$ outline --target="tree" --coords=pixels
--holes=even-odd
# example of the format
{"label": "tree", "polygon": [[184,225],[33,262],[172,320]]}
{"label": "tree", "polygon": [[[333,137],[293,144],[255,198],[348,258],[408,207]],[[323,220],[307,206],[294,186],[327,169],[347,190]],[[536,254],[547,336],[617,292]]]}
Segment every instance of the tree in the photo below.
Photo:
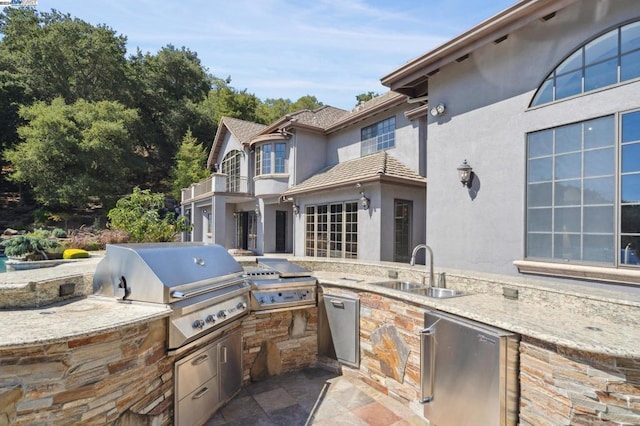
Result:
{"label": "tree", "polygon": [[204,179],[211,174],[206,168],[207,154],[205,150],[192,135],[191,130],[188,130],[183,139],[175,159],[175,163],[171,172],[172,194],[176,199],[180,200],[181,196],[181,189],[187,187],[193,183]]}
{"label": "tree", "polygon": [[372,91],[368,91],[370,92],[362,93],[356,96],[357,103],[356,106],[368,101],[380,95],[381,94],[376,93]]}
{"label": "tree", "polygon": [[[147,170],[144,176],[138,176],[138,182],[143,181],[157,189],[164,189],[166,171],[170,168],[183,136],[193,121],[200,119],[194,111],[193,104],[198,104],[206,98],[211,86],[211,81],[195,52],[185,48],[177,49],[169,44],[155,55],[138,53],[130,59],[129,73],[131,81],[135,82],[132,89],[132,97],[135,101],[131,106],[138,110],[141,120],[135,134],[146,155]],[[213,135],[207,135],[210,139]]]}
{"label": "tree", "polygon": [[118,102],[106,101],[92,103],[82,100],[68,106],[62,98],[56,98],[51,103],[41,102],[20,109],[20,116],[28,123],[18,129],[22,142],[5,152],[4,158],[13,164],[14,172],[10,175],[10,179],[30,185],[38,202],[49,207],[85,207],[91,203],[100,203],[109,205],[129,188],[129,179],[139,157],[135,152],[130,130],[138,119],[136,112],[126,108]]}
{"label": "tree", "polygon": [[126,80],[126,37],[116,35],[112,29],[103,25],[93,26],[86,22],[54,10],[49,13],[39,13],[33,9],[23,8],[5,8],[0,17],[0,32],[3,36],[0,47],[11,55],[17,65],[17,71],[25,80],[30,91],[35,99],[52,101],[55,97],[61,96],[69,103],[82,99],[94,101],[105,100],[113,100],[126,101],[129,86]]}
{"label": "tree", "polygon": [[109,211],[108,216],[110,222],[108,226],[112,229],[126,232],[130,238],[129,242],[171,242],[179,232],[189,231],[191,228],[185,217],[181,216],[175,220],[174,214],[165,214],[164,203],[164,195],[160,193],[152,193],[149,189],[143,190],[136,186],[132,193],[118,200],[115,207]]}
{"label": "tree", "polygon": [[265,124],[270,124],[281,118],[287,114],[304,110],[313,110],[323,106],[323,103],[318,101],[316,97],[308,95],[299,98],[295,103],[288,99],[279,98],[277,99],[267,99],[259,105],[257,110],[258,122]]}

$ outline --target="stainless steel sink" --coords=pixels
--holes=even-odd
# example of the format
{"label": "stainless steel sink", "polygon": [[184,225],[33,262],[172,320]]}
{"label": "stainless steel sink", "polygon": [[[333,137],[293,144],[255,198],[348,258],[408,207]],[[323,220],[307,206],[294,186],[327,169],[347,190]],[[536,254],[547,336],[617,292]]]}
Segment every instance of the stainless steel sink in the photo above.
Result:
{"label": "stainless steel sink", "polygon": [[387,281],[383,282],[372,283],[375,285],[384,287],[396,290],[405,291],[411,291],[421,289],[425,289],[424,285],[419,283],[404,281]]}
{"label": "stainless steel sink", "polygon": [[449,298],[462,296],[468,293],[453,289],[446,288],[428,287],[430,288],[424,288],[412,290],[412,293],[422,294],[428,297],[441,299],[445,298]]}
{"label": "stainless steel sink", "polygon": [[420,294],[432,298],[442,299],[462,296],[468,293],[453,289],[432,287],[426,287],[420,283],[404,281],[388,281],[372,283],[371,284],[387,288],[415,294]]}

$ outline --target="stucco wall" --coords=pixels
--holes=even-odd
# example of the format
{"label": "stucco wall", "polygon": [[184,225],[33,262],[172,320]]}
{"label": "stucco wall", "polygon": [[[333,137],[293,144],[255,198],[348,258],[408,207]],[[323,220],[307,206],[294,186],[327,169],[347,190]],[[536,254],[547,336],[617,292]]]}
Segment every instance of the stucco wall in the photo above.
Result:
{"label": "stucco wall", "polygon": [[295,185],[307,179],[318,171],[326,167],[326,144],[325,137],[321,135],[312,134],[297,130],[290,140],[294,161],[291,161],[292,156],[289,157],[289,161],[290,167],[289,171],[290,175],[290,185]]}
{"label": "stucco wall", "polygon": [[[528,106],[539,84],[563,59],[585,42],[609,29],[640,15],[640,3],[628,0],[618,1],[580,2],[558,12],[555,18],[548,21],[534,21],[524,28],[509,34],[508,39],[498,44],[493,43],[474,52],[467,60],[444,67],[430,79],[430,100],[431,104],[444,103],[448,110],[439,120],[429,116],[427,157],[428,167],[428,184],[427,243],[431,245],[436,257],[436,266],[508,274],[518,274],[512,261],[524,258],[525,226],[526,133],[532,131],[604,115],[640,106],[640,83],[636,82],[558,102],[552,105],[528,110]],[[476,174],[472,189],[462,188],[458,180],[456,168],[466,158]]]}
{"label": "stucco wall", "polygon": [[396,121],[395,148],[390,148],[388,152],[408,167],[417,171],[421,171],[421,158],[424,158],[424,138],[420,140],[420,120],[410,121],[403,113],[415,107],[414,105],[407,104],[386,112],[381,113],[361,122],[357,123],[342,131],[330,134],[327,146],[327,161],[329,165],[360,158],[361,150],[360,142],[361,138],[361,129],[394,116]]}

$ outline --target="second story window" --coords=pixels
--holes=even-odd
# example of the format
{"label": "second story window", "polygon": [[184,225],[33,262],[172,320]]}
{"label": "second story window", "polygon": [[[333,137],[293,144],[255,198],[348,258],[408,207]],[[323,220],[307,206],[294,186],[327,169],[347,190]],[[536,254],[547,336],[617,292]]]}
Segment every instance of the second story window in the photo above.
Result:
{"label": "second story window", "polygon": [[256,176],[261,175],[269,174],[286,173],[286,143],[268,143],[260,145],[256,149]]}
{"label": "second story window", "polygon": [[361,129],[361,154],[362,156],[395,147],[395,116],[387,119]]}

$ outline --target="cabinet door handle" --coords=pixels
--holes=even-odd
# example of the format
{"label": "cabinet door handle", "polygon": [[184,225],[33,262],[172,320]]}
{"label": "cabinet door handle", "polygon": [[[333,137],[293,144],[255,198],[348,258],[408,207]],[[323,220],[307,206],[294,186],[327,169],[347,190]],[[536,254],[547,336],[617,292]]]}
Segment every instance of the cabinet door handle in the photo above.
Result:
{"label": "cabinet door handle", "polygon": [[435,372],[435,350],[436,340],[434,339],[435,327],[431,327],[420,330],[420,394],[421,392],[420,403],[427,403],[433,400]]}
{"label": "cabinet door handle", "polygon": [[344,309],[344,303],[343,301],[335,300],[330,300],[330,302],[333,306],[337,308]]}
{"label": "cabinet door handle", "polygon": [[221,349],[221,363],[227,363],[227,348],[226,346],[222,346]]}
{"label": "cabinet door handle", "polygon": [[192,398],[193,400],[198,399],[205,395],[208,391],[209,390],[208,387],[204,387],[204,388],[197,392]]}
{"label": "cabinet door handle", "polygon": [[198,365],[208,360],[208,358],[209,358],[207,354],[204,354],[194,359],[191,363],[193,366]]}

